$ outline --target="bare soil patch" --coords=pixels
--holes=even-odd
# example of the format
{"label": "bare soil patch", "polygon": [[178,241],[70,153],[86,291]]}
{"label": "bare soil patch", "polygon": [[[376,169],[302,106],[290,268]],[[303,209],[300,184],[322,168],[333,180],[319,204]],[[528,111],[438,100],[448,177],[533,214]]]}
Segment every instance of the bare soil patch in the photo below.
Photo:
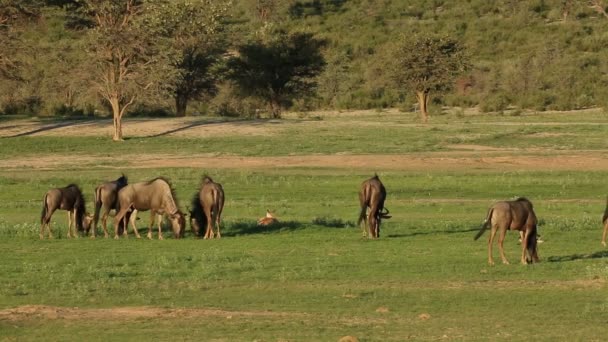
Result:
{"label": "bare soil patch", "polygon": [[172,318],[223,317],[229,319],[235,317],[283,317],[302,318],[310,315],[304,313],[261,311],[228,311],[219,309],[201,308],[187,308],[169,309],[153,307],[120,307],[96,309],[72,307],[62,307],[39,305],[27,305],[4,310],[0,310],[0,321],[20,321],[36,319],[51,319],[88,320],[90,319],[115,320],[149,318]]}
{"label": "bare soil patch", "polygon": [[[162,119],[128,119],[123,122],[123,135],[130,137],[144,137],[167,136],[196,137],[207,138],[205,137],[240,135],[259,136],[269,136],[276,132],[281,121],[275,120],[237,120],[231,121],[194,118],[164,118]],[[36,119],[12,121],[0,123],[0,137],[33,136],[111,136],[113,132],[112,121],[108,119],[60,121],[42,122]]]}
{"label": "bare soil patch", "polygon": [[484,170],[488,171],[497,170],[507,171],[530,170],[552,171],[569,170],[601,171],[608,169],[608,154],[587,152],[577,152],[550,156],[546,155],[500,155],[459,152],[446,152],[418,153],[395,155],[314,155],[292,156],[250,157],[215,155],[211,154],[179,155],[145,154],[113,156],[75,155],[65,155],[18,157],[0,160],[0,169],[9,170],[21,170],[28,168],[43,170],[57,169],[65,165],[81,165],[85,167],[98,164],[100,167],[121,169],[126,167],[135,168],[183,167],[204,168],[247,169],[306,168],[310,167],[321,168],[380,170],[426,171],[435,170]]}

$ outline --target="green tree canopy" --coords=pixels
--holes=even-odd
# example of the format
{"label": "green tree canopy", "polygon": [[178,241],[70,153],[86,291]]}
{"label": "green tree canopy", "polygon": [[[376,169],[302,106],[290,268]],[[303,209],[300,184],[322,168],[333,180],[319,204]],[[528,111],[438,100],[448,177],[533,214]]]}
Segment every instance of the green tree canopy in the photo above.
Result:
{"label": "green tree canopy", "polygon": [[219,76],[215,66],[221,59],[221,55],[225,52],[227,44],[225,37],[225,28],[229,9],[232,4],[230,0],[203,0],[191,1],[178,0],[167,2],[155,7],[148,16],[148,23],[158,29],[162,35],[168,37],[166,49],[171,51],[171,62],[176,71],[175,78],[167,81],[172,89],[174,98],[177,116],[185,116],[188,102],[193,99],[198,99],[206,94],[213,94],[216,90],[216,83]]}
{"label": "green tree canopy", "polygon": [[397,43],[393,53],[393,64],[390,71],[393,81],[402,88],[415,92],[418,102],[423,121],[427,123],[428,115],[427,110],[429,95],[432,91],[444,91],[452,86],[456,77],[468,68],[468,59],[462,46],[455,40],[442,36],[431,36],[423,34],[403,38]]}
{"label": "green tree canopy", "polygon": [[326,63],[320,51],[325,42],[317,39],[310,33],[291,33],[279,32],[268,41],[257,41],[253,43],[246,44],[239,49],[238,55],[229,62],[230,78],[235,81],[242,94],[261,98],[268,104],[270,113],[273,118],[278,118],[285,103],[299,97],[309,95],[316,86],[315,78],[323,69]]}

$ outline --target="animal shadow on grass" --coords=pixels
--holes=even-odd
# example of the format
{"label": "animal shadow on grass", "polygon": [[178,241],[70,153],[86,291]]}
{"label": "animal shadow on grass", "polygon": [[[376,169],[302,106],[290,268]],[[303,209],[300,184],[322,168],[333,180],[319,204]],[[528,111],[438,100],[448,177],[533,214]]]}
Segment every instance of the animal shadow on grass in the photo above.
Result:
{"label": "animal shadow on grass", "polygon": [[356,226],[354,222],[350,221],[345,221],[341,219],[337,218],[317,217],[316,217],[312,220],[312,224],[329,228],[351,228]]}
{"label": "animal shadow on grass", "polygon": [[237,222],[232,224],[228,227],[226,227],[225,234],[223,231],[222,236],[236,236],[243,235],[260,234],[277,232],[282,231],[292,231],[303,228],[304,226],[301,222],[295,221],[281,221],[265,226],[260,226],[254,221],[250,222]]}
{"label": "animal shadow on grass", "polygon": [[563,262],[579,260],[593,259],[604,258],[608,257],[608,251],[600,251],[590,254],[576,254],[560,256],[551,256],[547,258],[548,262]]}

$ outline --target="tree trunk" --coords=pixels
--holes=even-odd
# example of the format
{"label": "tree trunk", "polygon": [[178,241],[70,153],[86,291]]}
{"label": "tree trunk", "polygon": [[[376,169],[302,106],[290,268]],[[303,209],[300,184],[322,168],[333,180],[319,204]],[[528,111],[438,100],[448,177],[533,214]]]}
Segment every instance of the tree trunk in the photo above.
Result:
{"label": "tree trunk", "polygon": [[175,96],[176,114],[177,117],[185,117],[186,115],[186,111],[188,102],[188,98],[185,94],[181,93],[178,92]]}
{"label": "tree trunk", "polygon": [[112,108],[113,116],[113,129],[114,127],[113,141],[123,141],[122,128],[122,123],[121,121],[122,117],[120,107],[120,103],[118,99],[114,98],[109,101],[111,102],[110,103]]}
{"label": "tree trunk", "polygon": [[428,121],[429,115],[427,109],[428,111],[429,90],[424,90],[426,91],[417,91],[416,94],[416,98],[417,98],[423,123],[427,123]]}
{"label": "tree trunk", "polygon": [[271,118],[277,119],[281,118],[281,110],[280,101],[276,98],[271,98],[270,103],[270,110]]}

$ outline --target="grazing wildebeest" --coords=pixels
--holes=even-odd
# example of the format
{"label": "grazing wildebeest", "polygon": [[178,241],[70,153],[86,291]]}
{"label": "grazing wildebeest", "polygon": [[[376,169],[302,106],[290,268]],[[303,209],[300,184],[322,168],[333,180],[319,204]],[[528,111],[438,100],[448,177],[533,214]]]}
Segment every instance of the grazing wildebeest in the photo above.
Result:
{"label": "grazing wildebeest", "polygon": [[[204,176],[201,185],[199,192],[195,195],[192,201],[192,211],[194,219],[193,229],[198,236],[199,230],[205,228],[204,239],[215,238],[213,237],[221,238],[220,226],[221,216],[224,204],[224,192],[221,184],[215,182],[208,176]],[[213,225],[216,229],[218,234],[214,234]]]}
{"label": "grazing wildebeest", "polygon": [[[44,228],[48,226],[49,238],[53,238],[50,223],[51,218],[55,210],[59,209],[68,211],[68,230],[67,237],[78,237],[76,230],[81,231],[87,230],[91,223],[92,217],[86,213],[85,200],[81,190],[76,184],[71,184],[66,187],[51,189],[44,196],[41,217],[40,239],[44,239]],[[73,224],[75,227],[72,233]]]}
{"label": "grazing wildebeest", "polygon": [[[369,232],[370,238],[378,238],[380,234],[380,229],[381,219],[388,219],[390,218],[388,209],[383,206],[386,198],[386,190],[382,183],[377,175],[375,176],[363,182],[359,193],[359,197],[361,209],[357,225],[361,225],[361,222],[364,222],[363,231],[363,237],[367,237]],[[370,209],[368,215],[367,211],[368,206]]]}
{"label": "grazing wildebeest", "polygon": [[607,197],[607,202],[604,214],[602,220],[603,225],[604,223],[604,227],[602,236],[602,240],[601,242],[604,247],[606,247],[606,238],[608,234],[608,199]]}
{"label": "grazing wildebeest", "polygon": [[267,226],[278,223],[278,219],[276,219],[272,213],[267,209],[265,217],[260,218],[257,222],[257,225],[260,226]]}
{"label": "grazing wildebeest", "polygon": [[501,201],[494,204],[488,211],[486,218],[482,227],[475,237],[475,241],[483,234],[488,227],[491,227],[491,233],[488,242],[488,263],[493,266],[492,248],[493,240],[497,231],[500,231],[498,243],[502,261],[505,265],[509,263],[504,254],[503,244],[507,230],[514,230],[523,231],[521,263],[525,264],[539,261],[537,250],[537,219],[533,209],[532,203],[526,198],[517,198],[516,200],[510,201]]}
{"label": "grazing wildebeest", "polygon": [[[117,204],[118,210],[115,219],[115,239],[118,239],[118,232],[119,224],[123,219],[124,230],[123,235],[128,236],[128,225],[126,221],[128,219],[137,238],[140,238],[135,222],[138,211],[151,211],[151,218],[147,238],[152,239],[152,227],[157,216],[159,217],[158,230],[158,239],[163,240],[161,225],[163,215],[167,215],[171,223],[175,238],[182,238],[185,226],[185,218],[183,214],[179,209],[174,191],[169,181],[163,177],[159,177],[149,181],[132,184],[127,185],[118,192]],[[132,211],[129,220],[128,215],[129,211]]]}
{"label": "grazing wildebeest", "polygon": [[117,210],[117,196],[119,191],[128,184],[128,180],[124,173],[121,177],[113,181],[104,183],[96,187],[94,196],[95,202],[94,223],[92,229],[91,236],[94,238],[96,234],[96,230],[100,212],[103,206],[102,225],[105,238],[108,238],[107,219],[111,210]]}

